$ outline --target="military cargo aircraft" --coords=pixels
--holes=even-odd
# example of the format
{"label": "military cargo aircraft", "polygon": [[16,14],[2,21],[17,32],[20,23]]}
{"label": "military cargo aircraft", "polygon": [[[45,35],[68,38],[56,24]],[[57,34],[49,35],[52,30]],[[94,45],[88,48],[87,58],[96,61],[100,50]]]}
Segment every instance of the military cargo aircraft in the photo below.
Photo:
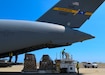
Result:
{"label": "military cargo aircraft", "polygon": [[14,55],[19,54],[20,54],[36,50],[44,48],[53,48],[57,47],[68,46],[74,43],[78,42],[82,42],[82,41],[94,38],[95,37],[91,35],[80,31],[78,30],[76,30],[76,28],[80,28],[83,24],[85,21],[89,20],[89,19],[91,16],[104,1],[104,0],[68,0],[61,0],[56,4],[51,8],[51,9],[38,19],[34,22],[35,21],[16,20],[2,19],[0,19],[0,57],[8,57],[10,52],[13,52]]}

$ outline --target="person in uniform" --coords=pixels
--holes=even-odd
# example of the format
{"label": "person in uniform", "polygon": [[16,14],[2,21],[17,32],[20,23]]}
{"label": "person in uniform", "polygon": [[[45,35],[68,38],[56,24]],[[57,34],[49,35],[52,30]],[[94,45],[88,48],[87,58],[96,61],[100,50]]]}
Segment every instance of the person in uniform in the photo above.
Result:
{"label": "person in uniform", "polygon": [[18,54],[16,54],[15,57],[15,63],[17,63],[18,58]]}
{"label": "person in uniform", "polygon": [[11,62],[13,56],[13,52],[10,52],[9,55],[9,62]]}
{"label": "person in uniform", "polygon": [[77,70],[77,74],[79,75],[79,62],[77,62],[76,66]]}
{"label": "person in uniform", "polygon": [[64,48],[62,51],[62,58],[64,58],[65,50]]}

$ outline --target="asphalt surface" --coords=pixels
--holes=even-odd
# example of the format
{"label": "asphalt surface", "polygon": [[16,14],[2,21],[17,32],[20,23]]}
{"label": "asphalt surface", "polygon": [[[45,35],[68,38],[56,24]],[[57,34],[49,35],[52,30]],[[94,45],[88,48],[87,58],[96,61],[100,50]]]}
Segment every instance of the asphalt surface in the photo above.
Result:
{"label": "asphalt surface", "polygon": [[[79,74],[74,73],[63,73],[59,74],[57,73],[51,74],[53,73],[48,73],[44,74],[43,72],[43,74],[35,73],[27,73],[15,72],[0,72],[0,75],[77,75]],[[83,75],[84,74],[80,74],[79,75]]]}

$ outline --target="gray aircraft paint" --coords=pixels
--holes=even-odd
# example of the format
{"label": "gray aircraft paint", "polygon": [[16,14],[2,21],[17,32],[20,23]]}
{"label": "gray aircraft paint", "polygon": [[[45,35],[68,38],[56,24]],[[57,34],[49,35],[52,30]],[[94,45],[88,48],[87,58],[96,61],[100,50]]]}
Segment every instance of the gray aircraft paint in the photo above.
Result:
{"label": "gray aircraft paint", "polygon": [[14,20],[6,20],[0,19],[0,57],[5,57],[9,56],[9,53],[12,52],[13,52],[13,55],[18,54],[20,54],[44,48],[50,48],[66,46],[70,45],[76,42],[81,42],[88,39],[94,38],[95,37],[91,35],[74,29],[74,28],[78,28],[81,27],[86,20],[90,18],[90,17],[95,11],[105,0],[90,0],[92,1],[86,0],[61,0],[47,12],[36,21],[37,22],[32,21]]}
{"label": "gray aircraft paint", "polygon": [[75,42],[79,42],[84,40],[87,39],[91,39],[92,37],[92,36],[76,30],[70,29],[70,28],[55,24],[48,23],[38,22],[29,21],[9,20],[0,20],[0,53],[3,53],[16,50],[21,49],[27,47],[35,46],[36,45],[50,43],[60,45],[66,45],[68,42],[68,46],[69,45]]}

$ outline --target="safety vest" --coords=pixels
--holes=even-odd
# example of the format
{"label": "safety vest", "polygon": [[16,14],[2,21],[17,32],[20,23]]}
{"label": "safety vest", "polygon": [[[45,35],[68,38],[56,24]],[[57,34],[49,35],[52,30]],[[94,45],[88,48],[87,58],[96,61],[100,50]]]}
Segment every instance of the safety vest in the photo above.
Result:
{"label": "safety vest", "polygon": [[11,52],[10,51],[9,56],[13,56],[13,53]]}
{"label": "safety vest", "polygon": [[65,53],[63,49],[62,52],[63,55]]}
{"label": "safety vest", "polygon": [[76,67],[77,68],[79,68],[79,64],[77,62]]}

